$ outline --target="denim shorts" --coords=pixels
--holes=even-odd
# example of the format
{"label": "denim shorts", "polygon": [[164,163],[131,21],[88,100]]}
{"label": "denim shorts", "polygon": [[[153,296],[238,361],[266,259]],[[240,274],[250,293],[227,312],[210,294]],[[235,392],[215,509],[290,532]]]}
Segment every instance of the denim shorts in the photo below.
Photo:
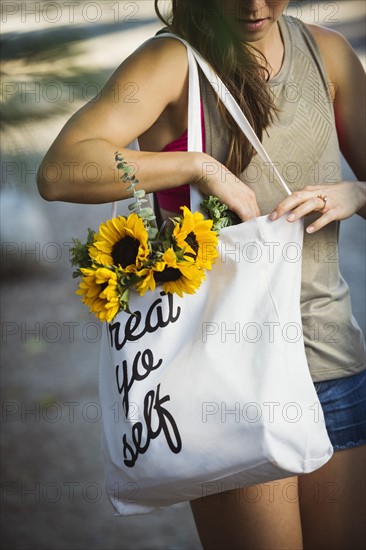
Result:
{"label": "denim shorts", "polygon": [[366,371],[344,378],[314,383],[323,411],[327,430],[330,439],[335,451],[349,448],[359,446],[366,443]]}

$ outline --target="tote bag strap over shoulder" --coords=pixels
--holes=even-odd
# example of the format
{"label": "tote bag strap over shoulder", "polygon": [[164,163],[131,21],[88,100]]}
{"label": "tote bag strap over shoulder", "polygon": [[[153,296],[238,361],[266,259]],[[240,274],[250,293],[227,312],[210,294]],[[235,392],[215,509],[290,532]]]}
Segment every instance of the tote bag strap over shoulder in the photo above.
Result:
{"label": "tote bag strap over shoulder", "polygon": [[[151,40],[169,37],[179,40],[186,46],[188,59],[189,71],[188,112],[188,151],[202,152],[202,129],[199,122],[201,117],[200,110],[200,89],[197,63],[199,65],[203,73],[223,103],[226,108],[263,161],[272,167],[274,174],[286,193],[291,196],[291,192],[254,131],[245,115],[232,95],[225,85],[215,72],[199,53],[184,39],[172,33],[162,33],[151,38]],[[190,186],[190,199],[192,211],[199,210],[202,197],[200,193],[194,186]],[[131,149],[139,150],[138,140],[136,139],[127,147]],[[116,214],[116,203],[112,204],[112,216]]]}
{"label": "tote bag strap over shoulder", "polygon": [[[152,39],[170,37],[180,40],[187,48],[189,68],[188,123],[188,151],[202,151],[202,134],[201,125],[196,122],[200,120],[200,94],[197,64],[199,65],[203,73],[223,103],[242,131],[264,162],[272,166],[275,175],[286,193],[291,196],[291,192],[254,131],[245,115],[232,95],[225,85],[215,72],[199,53],[186,41],[177,35],[170,33],[165,33],[156,36]],[[191,185],[191,208],[194,210],[199,209],[199,205],[202,199],[198,190]]]}

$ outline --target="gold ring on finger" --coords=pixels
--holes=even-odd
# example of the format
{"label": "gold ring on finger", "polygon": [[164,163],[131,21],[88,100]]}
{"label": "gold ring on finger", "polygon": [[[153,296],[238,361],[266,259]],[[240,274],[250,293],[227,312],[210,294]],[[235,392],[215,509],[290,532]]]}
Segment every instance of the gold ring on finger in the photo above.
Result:
{"label": "gold ring on finger", "polygon": [[320,212],[324,211],[327,205],[327,202],[328,198],[326,194],[322,193],[316,197],[320,199],[323,201],[323,207],[319,210]]}

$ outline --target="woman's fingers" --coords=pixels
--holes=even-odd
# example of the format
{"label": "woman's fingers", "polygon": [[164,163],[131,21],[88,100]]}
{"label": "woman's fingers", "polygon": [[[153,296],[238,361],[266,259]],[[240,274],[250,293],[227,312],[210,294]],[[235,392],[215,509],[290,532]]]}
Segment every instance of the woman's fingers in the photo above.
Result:
{"label": "woman's fingers", "polygon": [[318,212],[323,214],[307,228],[307,233],[314,233],[329,223],[335,220],[342,220],[348,218],[360,209],[364,203],[364,186],[358,182],[342,182],[329,186],[308,186],[301,190],[293,193],[292,195],[281,201],[270,215],[270,220],[275,220],[284,215],[290,223],[313,212]]}
{"label": "woman's fingers", "polygon": [[260,216],[260,211],[257,202],[255,193],[244,183],[232,174],[222,191],[223,195],[222,202],[226,204],[233,211],[239,216],[242,221],[247,221],[252,218]]}
{"label": "woman's fingers", "polygon": [[306,228],[306,232],[309,233],[313,233],[319,230],[328,224],[336,219],[335,214],[330,211],[328,211],[319,218],[309,226]]}
{"label": "woman's fingers", "polygon": [[[280,203],[270,215],[270,219],[274,220],[279,218],[285,214],[289,213],[287,216],[288,221],[294,221],[308,214],[313,211],[325,211],[326,207],[328,210],[328,195],[323,191],[314,189],[311,191],[306,191],[304,190],[295,192]],[[326,201],[325,199],[320,197],[326,197]]]}
{"label": "woman's fingers", "polygon": [[204,195],[210,195],[217,196],[220,201],[236,214],[243,221],[247,221],[251,218],[261,216],[255,194],[249,187],[233,174],[226,169],[225,174],[225,181],[221,181],[221,170],[218,170],[199,179],[196,183],[197,186]]}
{"label": "woman's fingers", "polygon": [[232,210],[239,216],[242,221],[247,221],[254,217],[257,217],[261,215],[254,193],[253,192],[253,196],[247,194],[243,194],[238,201],[234,204],[227,206]]}

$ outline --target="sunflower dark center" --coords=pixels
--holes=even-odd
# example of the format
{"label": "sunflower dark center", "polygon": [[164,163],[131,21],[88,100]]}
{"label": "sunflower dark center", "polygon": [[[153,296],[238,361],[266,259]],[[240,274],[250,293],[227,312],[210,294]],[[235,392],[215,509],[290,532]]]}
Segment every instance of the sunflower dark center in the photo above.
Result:
{"label": "sunflower dark center", "polygon": [[112,251],[113,264],[117,266],[121,265],[123,269],[132,264],[135,264],[140,244],[138,240],[133,238],[129,236],[126,236],[114,244]]}
{"label": "sunflower dark center", "polygon": [[199,249],[199,245],[195,234],[194,232],[190,232],[185,240],[185,241],[193,250],[195,254],[196,256],[197,254]]}
{"label": "sunflower dark center", "polygon": [[157,283],[164,282],[176,281],[180,279],[182,275],[181,271],[179,269],[171,267],[166,267],[163,271],[154,273],[154,278]]}

